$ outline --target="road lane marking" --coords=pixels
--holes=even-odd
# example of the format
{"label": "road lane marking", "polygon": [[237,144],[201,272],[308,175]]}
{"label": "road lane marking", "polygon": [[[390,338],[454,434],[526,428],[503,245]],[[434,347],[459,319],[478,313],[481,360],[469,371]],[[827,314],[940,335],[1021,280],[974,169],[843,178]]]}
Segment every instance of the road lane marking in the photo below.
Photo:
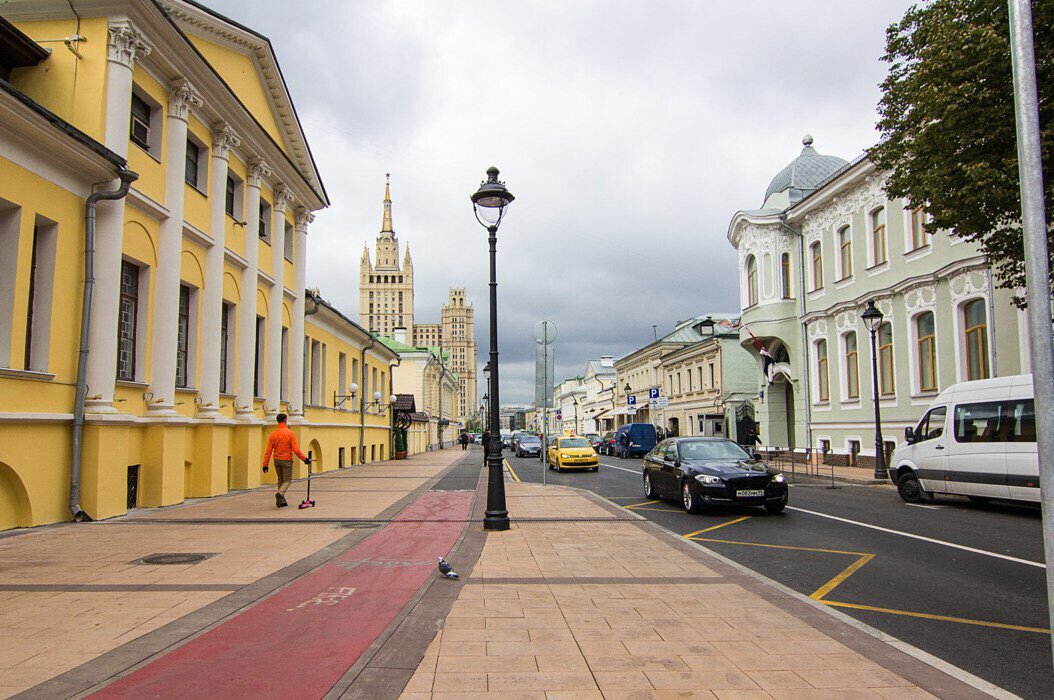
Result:
{"label": "road lane marking", "polygon": [[976,620],[957,617],[914,612],[873,606],[825,600],[819,601],[828,606],[868,611],[933,620],[953,622],[964,624],[1044,634],[1050,634],[1051,630],[1047,629]]}
{"label": "road lane marking", "polygon": [[788,506],[787,509],[862,527],[948,547],[1040,568],[1047,568],[1044,563],[1032,561],[949,542],[883,527],[875,525],[796,507]]}
{"label": "road lane marking", "polygon": [[638,474],[642,474],[641,469],[630,469],[623,467],[609,464],[605,463],[601,463],[601,465],[610,468],[620,470],[631,473]]}
{"label": "road lane marking", "polygon": [[863,554],[859,559],[851,564],[821,587],[809,596],[815,600],[821,600],[854,573],[876,556],[874,554]]}
{"label": "road lane marking", "polygon": [[513,479],[517,482],[521,482],[521,480],[516,473],[507,459],[503,459],[504,463],[511,475]]}
{"label": "road lane marking", "polygon": [[697,535],[708,532],[734,524],[750,519],[751,516],[743,516],[726,522],[706,528],[695,531],[684,535],[685,538],[691,538]]}
{"label": "road lane marking", "polygon": [[651,500],[645,501],[640,503],[623,506],[626,509],[635,509],[644,506],[652,505],[658,503],[662,502],[659,500]]}
{"label": "road lane marking", "polygon": [[943,509],[943,506],[938,506],[921,504],[913,503],[905,503],[904,505],[912,507],[917,507],[927,509],[932,509],[936,510]]}

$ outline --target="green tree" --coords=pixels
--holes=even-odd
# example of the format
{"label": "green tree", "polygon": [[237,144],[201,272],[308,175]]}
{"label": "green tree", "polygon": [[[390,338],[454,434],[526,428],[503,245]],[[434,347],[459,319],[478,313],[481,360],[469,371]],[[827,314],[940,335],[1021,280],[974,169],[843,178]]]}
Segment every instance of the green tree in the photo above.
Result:
{"label": "green tree", "polygon": [[[978,243],[995,271],[1000,286],[1012,289],[1025,287],[1015,117],[1007,0],[936,0],[911,7],[900,21],[887,29],[885,60],[890,66],[879,105],[881,140],[868,154],[878,167],[890,171],[886,187],[889,194],[922,204],[932,220],[929,228],[949,230]],[[1054,0],[1032,1],[1048,233],[1054,253],[1051,220],[1054,209]]]}

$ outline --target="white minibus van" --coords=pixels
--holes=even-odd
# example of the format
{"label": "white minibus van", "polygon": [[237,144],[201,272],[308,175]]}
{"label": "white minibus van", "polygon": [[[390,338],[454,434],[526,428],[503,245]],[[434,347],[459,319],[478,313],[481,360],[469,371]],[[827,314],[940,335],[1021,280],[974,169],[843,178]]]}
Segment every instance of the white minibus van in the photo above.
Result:
{"label": "white minibus van", "polygon": [[906,440],[897,447],[891,460],[889,474],[902,498],[909,502],[928,501],[934,493],[962,495],[981,504],[996,498],[1038,502],[1040,497],[1032,375],[1017,375],[955,384],[939,394],[916,427],[905,428]]}

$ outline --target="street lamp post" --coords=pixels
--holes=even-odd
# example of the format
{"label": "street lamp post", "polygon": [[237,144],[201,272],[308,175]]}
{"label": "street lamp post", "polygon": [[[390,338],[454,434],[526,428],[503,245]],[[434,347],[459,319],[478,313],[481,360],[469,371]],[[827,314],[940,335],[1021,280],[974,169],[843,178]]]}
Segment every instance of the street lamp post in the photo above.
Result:
{"label": "street lamp post", "polygon": [[881,426],[881,419],[879,398],[880,394],[878,371],[878,361],[876,353],[876,334],[881,326],[883,319],[883,314],[875,305],[871,299],[861,317],[870,334],[872,369],[873,397],[875,419],[875,439],[876,457],[874,471],[874,479],[888,479]]}
{"label": "street lamp post", "polygon": [[484,529],[502,531],[510,528],[505,496],[500,435],[494,432],[500,424],[499,371],[497,333],[497,317],[496,247],[498,228],[509,204],[513,201],[514,197],[498,179],[499,170],[492,166],[487,171],[487,179],[471,197],[476,218],[488,231],[490,262],[490,377],[489,381],[491,438],[486,447],[486,462],[488,470],[488,485],[487,508],[484,519]]}
{"label": "street lamp post", "polygon": [[575,427],[574,431],[576,436],[580,433],[579,426],[579,416],[578,409],[579,403],[577,397],[573,397],[573,403],[574,407],[575,419],[574,425]]}

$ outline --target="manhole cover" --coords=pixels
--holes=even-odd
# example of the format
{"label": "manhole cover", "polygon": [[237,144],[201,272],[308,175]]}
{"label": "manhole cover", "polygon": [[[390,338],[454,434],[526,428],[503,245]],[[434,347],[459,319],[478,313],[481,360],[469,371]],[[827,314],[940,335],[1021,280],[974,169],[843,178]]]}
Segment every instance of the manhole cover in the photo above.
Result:
{"label": "manhole cover", "polygon": [[216,553],[155,553],[134,561],[132,564],[143,565],[185,565],[198,563],[216,555]]}
{"label": "manhole cover", "polygon": [[350,529],[364,529],[381,527],[382,523],[362,522],[345,522],[340,524],[339,528]]}

